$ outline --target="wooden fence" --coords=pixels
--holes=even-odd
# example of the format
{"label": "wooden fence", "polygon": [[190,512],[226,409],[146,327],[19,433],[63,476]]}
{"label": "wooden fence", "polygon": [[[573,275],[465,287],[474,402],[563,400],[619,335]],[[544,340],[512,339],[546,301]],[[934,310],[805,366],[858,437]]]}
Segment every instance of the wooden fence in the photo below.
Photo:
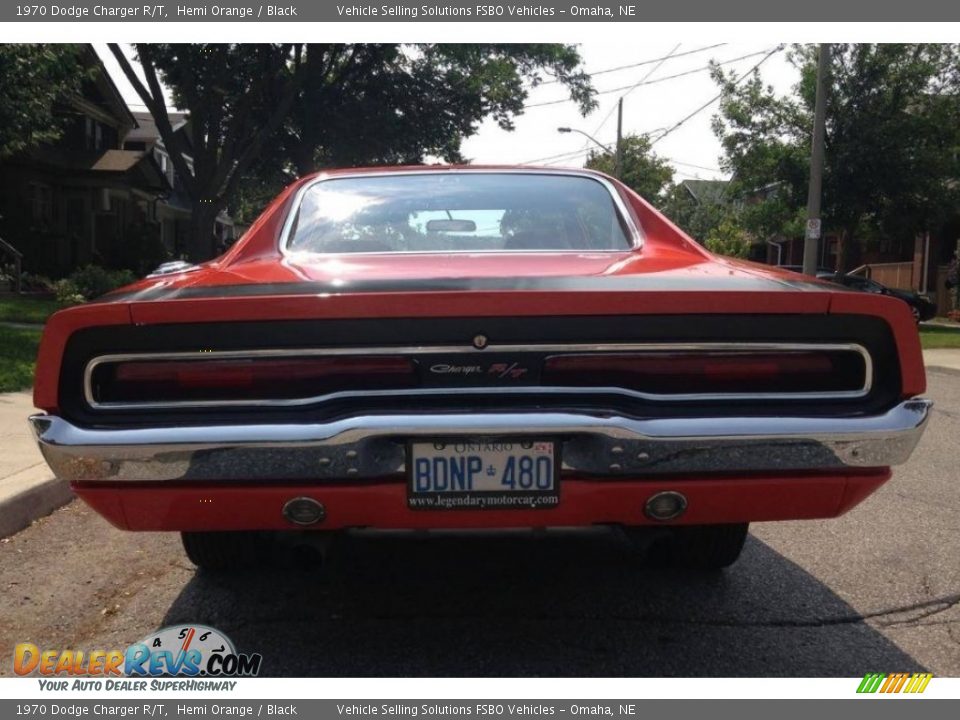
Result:
{"label": "wooden fence", "polygon": [[[872,279],[888,287],[909,290],[913,289],[913,262],[902,262],[900,263],[891,263],[869,264],[866,268],[866,275]],[[937,266],[934,282],[927,289],[926,295],[937,304],[937,316],[944,316],[953,309],[951,292],[946,288],[947,265]]]}
{"label": "wooden fence", "polygon": [[879,283],[888,287],[908,290],[913,289],[913,262],[901,262],[899,263],[889,263],[869,264],[867,273],[869,277]]}

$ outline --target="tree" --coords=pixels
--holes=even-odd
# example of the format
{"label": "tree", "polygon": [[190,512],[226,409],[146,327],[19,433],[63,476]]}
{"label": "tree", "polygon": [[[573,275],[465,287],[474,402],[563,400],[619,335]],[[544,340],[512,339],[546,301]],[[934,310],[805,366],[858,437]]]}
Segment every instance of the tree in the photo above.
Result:
{"label": "tree", "polygon": [[703,244],[712,231],[734,212],[732,208],[725,187],[723,193],[717,197],[710,197],[698,199],[693,196],[683,182],[672,185],[666,189],[660,208],[669,218],[692,238]]}
{"label": "tree", "polygon": [[513,118],[522,112],[528,86],[537,86],[548,76],[564,84],[585,114],[595,106],[589,78],[580,70],[580,56],[573,46],[554,44],[440,44],[418,45],[382,44],[309,44],[304,49],[304,77],[297,102],[283,128],[281,139],[283,153],[301,176],[320,167],[383,164],[419,164],[429,155],[450,162],[464,162],[460,149],[462,140],[474,134],[484,118],[491,117],[504,129],[513,129]]}
{"label": "tree", "polygon": [[53,142],[60,139],[66,116],[54,114],[56,105],[73,95],[78,95],[85,75],[81,58],[82,47],[75,45],[50,45],[0,44],[0,159],[21,152],[40,144]]}
{"label": "tree", "polygon": [[[926,228],[956,202],[960,133],[960,77],[957,45],[878,45],[834,45],[828,92],[822,215],[824,226],[841,232],[840,269],[847,269],[855,262],[860,240],[866,233],[914,233]],[[748,200],[743,217],[746,228],[760,237],[797,233],[797,221],[805,204],[815,95],[816,47],[796,46],[789,56],[801,76],[791,95],[780,98],[755,75],[745,83],[715,67],[713,73],[722,90],[721,113],[714,120],[714,129],[724,147],[723,167],[735,176],[734,193]]]}
{"label": "tree", "polygon": [[[673,171],[668,162],[655,154],[651,149],[650,138],[646,135],[627,135],[621,139],[622,155],[622,165],[620,180],[651,203],[656,203],[673,180]],[[589,155],[585,167],[613,175],[617,160],[612,153],[592,151]]]}
{"label": "tree", "polygon": [[[146,82],[141,81],[121,48],[115,43],[109,46],[124,73],[153,116],[162,139],[191,203],[190,236],[187,250],[192,259],[206,259],[214,253],[213,236],[217,217],[233,197],[242,179],[259,157],[265,143],[275,135],[290,111],[298,90],[302,67],[300,46],[285,44],[207,45],[138,44],[135,51]],[[173,131],[163,91],[164,85],[170,89],[174,105],[189,113],[190,135]]]}
{"label": "tree", "polygon": [[739,223],[731,216],[727,216],[716,227],[711,230],[704,243],[707,249],[716,254],[739,258],[748,258],[750,251],[750,237]]}
{"label": "tree", "polygon": [[[215,217],[234,200],[244,181],[278,183],[292,172],[303,174],[324,166],[422,162],[429,155],[458,162],[461,140],[475,132],[484,118],[493,116],[503,127],[511,128],[511,118],[522,111],[528,85],[537,85],[548,75],[566,85],[585,113],[594,106],[589,78],[579,69],[580,56],[574,47],[563,45],[288,45],[175,45],[139,44],[135,49],[147,83],[142,83],[118,45],[110,48],[154,118],[192,203],[191,256],[208,257]],[[188,148],[182,134],[172,133],[162,86],[169,87],[175,105],[189,113],[192,147]],[[192,173],[183,156],[193,155]]]}

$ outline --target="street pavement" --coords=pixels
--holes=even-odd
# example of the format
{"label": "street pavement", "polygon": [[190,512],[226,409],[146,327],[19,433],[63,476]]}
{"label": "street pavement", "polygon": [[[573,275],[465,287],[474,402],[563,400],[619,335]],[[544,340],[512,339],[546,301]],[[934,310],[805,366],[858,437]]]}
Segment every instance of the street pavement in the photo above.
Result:
{"label": "street pavement", "polygon": [[[910,463],[872,497],[841,519],[753,525],[742,560],[725,572],[708,576],[643,567],[616,534],[606,531],[488,534],[355,533],[338,544],[324,567],[312,566],[295,553],[284,554],[275,569],[231,575],[197,573],[183,554],[176,534],[122,533],[76,501],[0,543],[0,657],[11,658],[14,643],[31,641],[43,648],[120,649],[162,626],[182,622],[205,623],[226,633],[242,652],[262,652],[265,674],[291,676],[861,676],[867,672],[929,671],[940,676],[960,673],[960,372],[930,368],[928,396],[936,402],[929,428]],[[0,661],[0,674],[12,673],[9,659]]]}

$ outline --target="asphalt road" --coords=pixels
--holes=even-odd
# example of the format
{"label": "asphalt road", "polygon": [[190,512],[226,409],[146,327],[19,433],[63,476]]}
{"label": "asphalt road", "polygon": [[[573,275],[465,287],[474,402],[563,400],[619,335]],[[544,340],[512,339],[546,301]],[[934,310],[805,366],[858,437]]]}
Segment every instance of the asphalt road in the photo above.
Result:
{"label": "asphalt road", "polygon": [[323,570],[289,563],[275,570],[224,577],[194,572],[174,534],[128,534],[115,530],[77,501],[0,545],[0,674],[11,674],[12,645],[29,640],[44,648],[119,649],[159,627],[178,622],[202,622],[224,631],[243,652],[263,652],[265,673],[274,675],[425,676],[684,676],[860,676],[866,672],[929,671],[941,676],[960,672],[960,374],[932,370],[929,394],[937,403],[932,422],[913,460],[874,496],[840,520],[755,525],[740,563],[722,574],[707,577],[642,567],[617,536],[609,532],[477,535],[356,534],[342,541]]}

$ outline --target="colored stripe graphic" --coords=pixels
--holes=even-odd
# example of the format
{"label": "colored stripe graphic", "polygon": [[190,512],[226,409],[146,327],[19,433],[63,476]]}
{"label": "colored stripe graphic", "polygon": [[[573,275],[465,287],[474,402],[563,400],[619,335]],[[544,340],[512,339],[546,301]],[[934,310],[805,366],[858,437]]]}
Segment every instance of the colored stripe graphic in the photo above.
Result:
{"label": "colored stripe graphic", "polygon": [[887,694],[904,693],[916,694],[923,693],[933,676],[931,673],[895,673],[891,674],[877,673],[867,673],[855,692],[868,694],[875,693]]}

